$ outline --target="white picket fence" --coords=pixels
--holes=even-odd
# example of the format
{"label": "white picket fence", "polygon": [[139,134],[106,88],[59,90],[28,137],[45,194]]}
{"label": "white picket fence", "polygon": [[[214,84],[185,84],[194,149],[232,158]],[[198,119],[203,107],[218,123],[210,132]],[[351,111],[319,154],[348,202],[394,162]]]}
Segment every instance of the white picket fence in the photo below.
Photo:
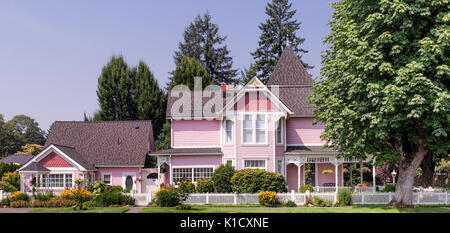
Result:
{"label": "white picket fence", "polygon": [[[196,193],[190,195],[186,202],[188,204],[258,204],[259,202],[256,194],[244,194],[222,193]],[[439,204],[448,205],[450,200],[450,193],[446,192],[417,192],[413,194],[413,204],[420,205],[437,205]],[[392,199],[395,193],[383,193],[379,192],[375,193],[367,193],[361,192],[361,193],[352,193],[353,204],[388,204]],[[298,205],[304,205],[306,198],[306,193],[297,193],[293,192],[291,193],[279,193],[277,195],[282,202],[290,200],[294,201]],[[319,197],[329,202],[334,203],[337,197],[336,193],[310,193],[309,195],[311,198],[315,196]]]}
{"label": "white picket fence", "polygon": [[146,206],[151,202],[153,193],[123,193],[126,195],[133,196],[131,197],[135,198],[135,205],[138,206]]}

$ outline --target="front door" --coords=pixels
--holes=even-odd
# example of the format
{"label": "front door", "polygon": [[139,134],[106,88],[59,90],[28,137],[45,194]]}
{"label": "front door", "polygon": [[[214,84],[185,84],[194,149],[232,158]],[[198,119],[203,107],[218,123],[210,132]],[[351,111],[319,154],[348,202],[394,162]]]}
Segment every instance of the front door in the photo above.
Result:
{"label": "front door", "polygon": [[150,193],[157,190],[158,188],[158,176],[157,169],[143,169],[142,172],[142,180],[143,178],[142,185],[142,193]]}

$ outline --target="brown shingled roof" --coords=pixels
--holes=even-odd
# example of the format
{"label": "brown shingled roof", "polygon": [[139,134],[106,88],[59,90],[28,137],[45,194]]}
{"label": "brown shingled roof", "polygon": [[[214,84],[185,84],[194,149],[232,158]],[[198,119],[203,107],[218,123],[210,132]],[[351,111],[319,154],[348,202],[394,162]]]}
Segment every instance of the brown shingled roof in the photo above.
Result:
{"label": "brown shingled roof", "polygon": [[267,83],[268,86],[273,85],[312,85],[313,81],[311,77],[306,70],[299,59],[294,52],[290,47],[291,46],[286,46],[271,75]]}
{"label": "brown shingled roof", "polygon": [[279,94],[278,98],[293,112],[292,117],[314,117],[313,112],[316,108],[316,107],[308,103],[308,98],[313,92],[312,85],[314,81],[308,73],[290,46],[286,46],[278,62],[267,83],[268,86],[271,90],[275,84],[279,89]]}
{"label": "brown shingled roof", "polygon": [[[153,135],[151,121],[113,121],[91,122],[82,122],[72,121],[66,122],[58,121],[53,124],[46,142],[45,147],[53,144],[62,150],[76,157],[79,156],[79,161],[84,162],[97,166],[143,166],[145,161],[146,156],[153,146]],[[63,144],[66,148],[58,146]]]}
{"label": "brown shingled roof", "polygon": [[332,153],[336,153],[338,152],[334,150],[329,148],[323,148],[323,146],[288,146],[286,152],[287,153],[295,154],[296,153],[315,153],[313,154],[322,153],[326,153],[324,154]]}

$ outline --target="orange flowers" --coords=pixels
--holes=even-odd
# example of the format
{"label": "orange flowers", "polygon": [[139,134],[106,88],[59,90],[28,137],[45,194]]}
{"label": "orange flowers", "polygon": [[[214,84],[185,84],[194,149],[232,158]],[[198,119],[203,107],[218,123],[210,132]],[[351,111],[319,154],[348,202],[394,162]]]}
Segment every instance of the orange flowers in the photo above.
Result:
{"label": "orange flowers", "polygon": [[276,194],[276,192],[270,191],[260,191],[257,196],[259,201],[261,205],[269,207],[274,207],[279,205],[280,203],[280,202]]}

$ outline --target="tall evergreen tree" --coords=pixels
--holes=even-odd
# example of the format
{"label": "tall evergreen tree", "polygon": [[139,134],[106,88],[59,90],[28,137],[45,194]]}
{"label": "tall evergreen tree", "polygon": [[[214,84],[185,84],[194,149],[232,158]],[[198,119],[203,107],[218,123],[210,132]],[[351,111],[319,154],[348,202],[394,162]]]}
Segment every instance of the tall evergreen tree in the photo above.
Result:
{"label": "tall evergreen tree", "polygon": [[227,37],[218,34],[219,26],[211,22],[211,16],[208,11],[202,16],[198,15],[195,19],[185,30],[183,36],[185,41],[179,43],[178,49],[175,53],[174,58],[175,64],[178,65],[185,56],[199,60],[206,68],[210,77],[211,77],[216,84],[233,84],[237,82],[236,78],[238,71],[232,68],[233,61],[229,51],[226,45],[221,46],[225,41]]}
{"label": "tall evergreen tree", "polygon": [[240,85],[245,86],[250,80],[256,76],[257,76],[255,64],[253,63],[251,63],[248,69],[246,68],[243,69],[245,70],[241,70],[241,77],[239,81],[239,84],[242,84]]}
{"label": "tall evergreen tree", "polygon": [[152,120],[154,135],[159,135],[165,121],[165,110],[167,101],[166,94],[159,87],[158,83],[153,74],[145,63],[140,61],[138,67],[133,69],[134,84],[135,94],[134,98],[135,106],[137,106],[137,119],[142,120]]}
{"label": "tall evergreen tree", "polygon": [[136,107],[133,101],[133,80],[131,72],[128,66],[121,55],[117,57],[113,56],[107,65],[103,67],[100,77],[98,79],[98,85],[97,96],[100,107],[99,114],[99,118],[102,120],[131,120],[136,119]]}
{"label": "tall evergreen tree", "polygon": [[170,82],[168,85],[168,90],[171,90],[174,86],[182,84],[188,86],[190,90],[194,90],[194,77],[202,77],[202,89],[209,85],[214,83],[210,77],[206,68],[201,64],[199,60],[195,59],[196,58],[183,57],[173,73],[173,76],[169,78]]}
{"label": "tall evergreen tree", "polygon": [[[297,36],[297,32],[300,28],[301,23],[294,19],[293,18],[296,12],[296,9],[291,10],[292,4],[287,0],[272,0],[272,3],[268,3],[265,9],[265,13],[270,17],[265,22],[258,25],[261,32],[258,43],[258,47],[255,51],[251,53],[255,61],[255,64],[258,76],[264,83],[267,81],[283,51],[288,41],[290,46],[300,59],[302,60],[302,54],[309,52],[299,47],[304,41],[306,39]],[[304,67],[308,69],[313,67],[301,61]]]}

